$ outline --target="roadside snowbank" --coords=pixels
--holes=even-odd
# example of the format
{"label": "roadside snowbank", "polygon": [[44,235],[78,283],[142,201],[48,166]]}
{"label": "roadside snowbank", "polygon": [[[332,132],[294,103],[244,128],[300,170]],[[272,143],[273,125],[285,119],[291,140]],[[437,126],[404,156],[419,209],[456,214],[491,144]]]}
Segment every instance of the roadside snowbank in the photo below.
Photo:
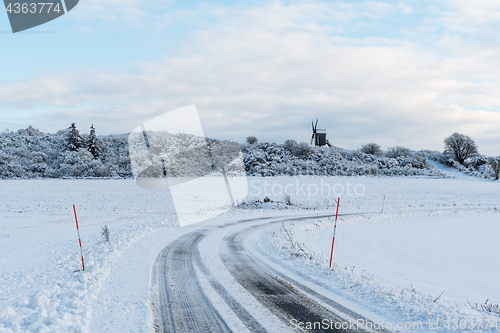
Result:
{"label": "roadside snowbank", "polygon": [[80,256],[76,250],[68,256],[66,249],[74,248],[75,241],[66,241],[59,244],[59,249],[51,251],[53,264],[49,272],[35,267],[32,272],[14,273],[6,273],[1,276],[2,285],[7,287],[3,292],[8,292],[12,290],[32,290],[32,295],[12,294],[2,298],[2,302],[11,303],[4,310],[0,311],[0,332],[87,332],[87,327],[91,318],[90,308],[100,293],[102,285],[110,272],[110,267],[130,244],[160,228],[164,228],[166,224],[146,224],[134,225],[124,228],[112,229],[112,243],[109,245],[98,235],[84,240],[85,271],[80,271],[76,264],[80,262]]}

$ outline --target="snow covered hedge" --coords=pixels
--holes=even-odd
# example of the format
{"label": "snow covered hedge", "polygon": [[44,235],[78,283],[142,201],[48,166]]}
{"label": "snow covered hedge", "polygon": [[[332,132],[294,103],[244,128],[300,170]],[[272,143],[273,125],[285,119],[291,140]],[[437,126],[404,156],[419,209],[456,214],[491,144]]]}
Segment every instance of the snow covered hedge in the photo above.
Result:
{"label": "snow covered hedge", "polygon": [[490,158],[480,154],[477,154],[472,157],[465,160],[463,165],[461,164],[448,154],[441,153],[436,151],[422,151],[421,153],[426,159],[437,162],[444,165],[457,170],[465,174],[470,176],[489,179],[495,176],[492,166],[490,164]]}
{"label": "snow covered hedge", "polygon": [[[492,177],[493,173],[484,156],[478,155],[476,159],[468,160],[465,166],[460,165],[439,152],[422,151],[418,152],[409,151],[405,154],[397,154],[393,157],[367,154],[360,151],[349,151],[335,148],[321,147],[312,147],[307,144],[288,140],[285,144],[267,143],[239,144],[247,175],[267,177],[281,175],[312,175],[329,176],[340,175],[351,176],[358,175],[391,176],[417,176],[437,178],[448,177],[428,160],[432,160],[451,166],[469,174],[484,177]],[[0,133],[0,179],[25,178],[131,178],[133,175],[128,147],[129,134],[101,136],[93,143],[98,145],[99,156],[94,156],[91,149],[83,144],[78,148],[68,144],[71,127],[53,134],[44,133],[31,127],[14,132]],[[200,161],[199,155],[203,153],[189,142],[197,142],[197,138],[192,138],[183,134],[175,134],[167,149],[162,146],[156,157],[160,159],[163,154],[167,154],[169,149],[174,149],[177,163],[167,165],[168,176],[179,177],[200,176],[200,168],[193,167],[195,161]],[[234,145],[220,145],[224,151],[217,152],[221,156],[235,156]],[[211,171],[210,165],[204,165],[202,174]],[[82,134],[81,142],[88,141],[88,135]],[[148,166],[144,155],[144,173]],[[224,142],[213,140],[214,145]],[[228,174],[233,174],[230,166]]]}
{"label": "snow covered hedge", "polygon": [[270,176],[286,175],[355,176],[373,175],[394,176],[420,176],[436,178],[443,178],[448,177],[432,164],[428,163],[424,154],[414,153],[408,156],[401,156],[394,158],[366,154],[360,151],[348,151],[336,148],[320,147],[306,147],[302,144],[286,145],[271,143],[257,143],[252,145],[246,144],[241,145],[247,174],[251,175]]}

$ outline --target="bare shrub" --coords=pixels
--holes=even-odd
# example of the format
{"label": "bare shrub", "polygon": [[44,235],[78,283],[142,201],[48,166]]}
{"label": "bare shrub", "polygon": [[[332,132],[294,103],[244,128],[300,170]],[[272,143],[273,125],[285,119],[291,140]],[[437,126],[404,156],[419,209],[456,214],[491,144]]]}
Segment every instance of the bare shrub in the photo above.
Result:
{"label": "bare shrub", "polygon": [[291,199],[290,195],[286,194],[285,193],[284,201],[287,206],[289,206],[293,205],[291,201]]}
{"label": "bare shrub", "polygon": [[410,288],[413,293],[416,294],[417,294],[417,292],[415,288],[414,288],[412,284],[410,284]]}
{"label": "bare shrub", "polygon": [[110,234],[109,229],[106,224],[105,226],[102,227],[102,230],[101,234],[104,240],[107,244],[110,244]]}
{"label": "bare shrub", "polygon": [[290,254],[295,257],[303,257],[312,260],[319,260],[323,257],[318,253],[310,250],[305,244],[298,241],[294,239],[294,234],[292,230],[287,228],[283,223],[280,230],[289,248]]}
{"label": "bare shrub", "polygon": [[440,295],[435,298],[433,302],[436,303],[441,297],[444,293],[443,291]]}
{"label": "bare shrub", "polygon": [[469,302],[468,303],[471,307],[473,309],[478,311],[482,313],[493,313],[500,314],[500,306],[497,304],[495,304],[489,303],[489,299],[488,298],[484,304],[480,304],[476,303],[473,305]]}

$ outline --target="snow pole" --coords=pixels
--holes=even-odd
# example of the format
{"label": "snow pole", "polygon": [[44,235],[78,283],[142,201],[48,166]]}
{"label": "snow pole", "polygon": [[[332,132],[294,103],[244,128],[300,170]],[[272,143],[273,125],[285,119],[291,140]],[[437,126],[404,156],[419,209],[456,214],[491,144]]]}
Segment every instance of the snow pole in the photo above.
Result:
{"label": "snow pole", "polygon": [[383,197],[383,203],[381,213],[382,214],[384,209],[385,199],[385,194]]}
{"label": "snow pole", "polygon": [[82,264],[82,271],[85,271],[84,260],[82,247],[81,238],[80,236],[78,223],[77,218],[76,209],[74,204],[73,207],[75,217],[76,225],[79,241],[80,250],[81,254]]}
{"label": "snow pole", "polygon": [[337,201],[337,206],[335,220],[334,228],[334,232],[332,242],[331,254],[330,258],[330,262],[329,266],[331,269],[332,265],[332,261],[334,248],[334,244],[336,232],[336,228],[338,213],[340,200],[340,196]]}

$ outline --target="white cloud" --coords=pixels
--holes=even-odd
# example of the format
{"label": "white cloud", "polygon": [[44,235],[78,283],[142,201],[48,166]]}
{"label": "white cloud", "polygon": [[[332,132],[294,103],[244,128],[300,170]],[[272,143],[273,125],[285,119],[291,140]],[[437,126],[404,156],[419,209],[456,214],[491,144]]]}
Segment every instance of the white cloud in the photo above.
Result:
{"label": "white cloud", "polygon": [[88,0],[84,1],[80,1],[78,5],[78,9],[71,13],[76,18],[78,18],[83,21],[94,20],[128,23],[134,23],[146,20],[153,16],[155,12],[163,11],[169,7],[173,2],[168,0],[151,0],[147,1],[133,0]]}
{"label": "white cloud", "polygon": [[445,15],[442,21],[449,23],[454,28],[465,31],[464,28],[470,27],[471,25],[482,26],[493,22],[497,22],[500,18],[500,3],[495,0],[477,0],[473,1],[463,0],[451,0],[446,2],[449,9],[444,13]]}
{"label": "white cloud", "polygon": [[[353,37],[343,33],[360,24],[364,19],[377,20],[393,15],[407,15],[412,13],[411,2],[392,4],[379,2],[351,3],[295,3],[287,6],[280,2],[271,2],[255,7],[211,8],[218,23],[199,31],[182,45],[176,56],[167,56],[162,62],[142,64],[139,69],[115,73],[84,69],[69,73],[33,77],[10,84],[0,84],[0,104],[6,107],[24,109],[53,106],[65,110],[31,119],[35,126],[57,129],[67,127],[73,120],[84,125],[93,123],[104,132],[127,132],[146,120],[162,113],[193,103],[197,105],[208,136],[242,141],[247,135],[255,135],[262,140],[284,141],[289,138],[308,142],[311,119],[320,118],[320,127],[326,127],[332,143],[347,148],[356,148],[369,141],[376,141],[384,146],[405,145],[415,149],[442,149],[442,139],[456,131],[473,136],[483,153],[500,155],[498,148],[500,113],[487,110],[500,105],[500,65],[498,61],[499,50],[492,45],[476,49],[460,39],[453,40],[454,49],[461,49],[460,53],[444,54],[439,51],[444,46],[442,38],[436,48],[423,47],[419,42],[369,35]],[[130,12],[139,2],[129,1]],[[484,109],[472,112],[466,108]]]}

